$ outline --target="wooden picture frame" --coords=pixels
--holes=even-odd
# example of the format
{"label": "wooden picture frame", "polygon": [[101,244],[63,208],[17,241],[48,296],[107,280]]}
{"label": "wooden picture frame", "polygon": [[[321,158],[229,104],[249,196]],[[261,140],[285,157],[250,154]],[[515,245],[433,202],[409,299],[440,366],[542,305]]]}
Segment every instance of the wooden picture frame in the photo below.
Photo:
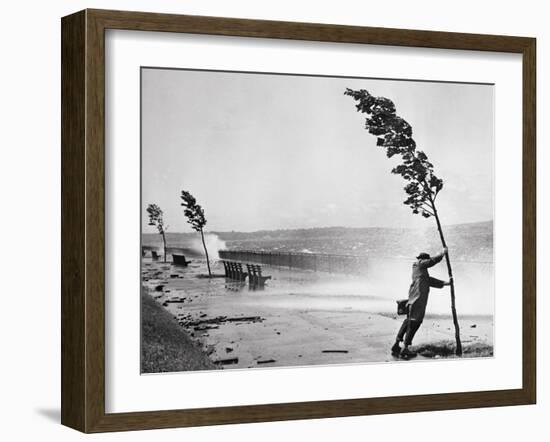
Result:
{"label": "wooden picture frame", "polygon": [[[100,10],[85,10],[62,18],[62,341],[62,424],[84,432],[97,432],[317,418],[530,404],[536,401],[536,135],[536,42],[534,38],[316,24]],[[523,56],[523,256],[523,380],[521,389],[484,391],[275,404],[109,414],[105,412],[105,162],[105,33],[107,29],[153,31],[297,40],[516,53]]]}

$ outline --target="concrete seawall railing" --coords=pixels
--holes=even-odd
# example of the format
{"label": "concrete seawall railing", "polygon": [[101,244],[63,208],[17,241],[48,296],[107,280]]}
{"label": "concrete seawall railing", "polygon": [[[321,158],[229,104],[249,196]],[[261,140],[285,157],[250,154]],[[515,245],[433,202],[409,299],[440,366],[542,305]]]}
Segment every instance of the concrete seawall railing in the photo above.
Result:
{"label": "concrete seawall railing", "polygon": [[274,266],[302,269],[332,273],[351,274],[366,274],[368,269],[367,260],[366,256],[341,255],[331,254],[300,253],[294,252],[271,252],[240,250],[239,251],[227,250],[220,250],[219,255],[221,259],[263,264]]}
{"label": "concrete seawall railing", "polygon": [[[287,252],[278,252],[247,250],[219,250],[220,259],[262,264],[281,267],[294,268],[331,273],[365,275],[382,274],[389,271],[398,275],[409,275],[414,258],[392,257],[368,257],[364,255],[351,255]],[[468,261],[454,260],[453,265],[455,276],[463,276],[463,279],[492,280],[494,268],[493,262],[477,261]],[[434,268],[433,272],[436,276],[444,278],[446,273],[443,267]]]}

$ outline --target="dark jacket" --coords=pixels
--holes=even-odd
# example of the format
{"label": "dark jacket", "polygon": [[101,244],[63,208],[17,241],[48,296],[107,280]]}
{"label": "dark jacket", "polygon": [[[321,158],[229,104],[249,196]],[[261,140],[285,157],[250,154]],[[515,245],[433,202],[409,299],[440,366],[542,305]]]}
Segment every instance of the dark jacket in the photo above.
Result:
{"label": "dark jacket", "polygon": [[407,304],[409,307],[409,317],[411,320],[422,321],[424,317],[427,304],[430,287],[441,288],[444,286],[444,282],[430,276],[427,269],[439,263],[443,259],[444,255],[443,253],[427,259],[420,259],[413,264],[412,269],[412,282],[409,291],[409,299]]}

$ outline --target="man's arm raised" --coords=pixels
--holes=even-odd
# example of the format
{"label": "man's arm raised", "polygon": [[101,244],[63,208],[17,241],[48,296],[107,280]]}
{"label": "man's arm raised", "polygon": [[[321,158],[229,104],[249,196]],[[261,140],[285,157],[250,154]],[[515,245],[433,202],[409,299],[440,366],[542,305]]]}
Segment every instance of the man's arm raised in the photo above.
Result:
{"label": "man's arm raised", "polygon": [[419,261],[419,267],[424,268],[429,268],[439,263],[443,258],[449,249],[445,247],[441,253],[428,259],[424,259]]}

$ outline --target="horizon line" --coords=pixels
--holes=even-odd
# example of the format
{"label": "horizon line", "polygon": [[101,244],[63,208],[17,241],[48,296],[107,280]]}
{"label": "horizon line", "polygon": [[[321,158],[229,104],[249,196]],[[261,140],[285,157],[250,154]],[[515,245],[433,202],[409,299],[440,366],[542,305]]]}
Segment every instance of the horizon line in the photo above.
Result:
{"label": "horizon line", "polygon": [[[354,230],[373,229],[404,230],[423,230],[431,227],[397,227],[377,226],[359,227],[337,226],[325,226],[323,227],[303,227],[289,228],[267,229],[260,229],[247,231],[233,230],[210,230],[205,232],[205,234],[210,233],[216,234],[231,233],[240,233],[251,234],[264,232],[287,231],[310,230],[333,229],[345,229]],[[494,223],[494,219],[488,219],[490,220],[465,222],[450,224],[443,224],[442,227],[451,227],[475,224]],[[175,234],[192,234],[197,232],[191,231],[165,231],[166,234],[172,233]],[[159,234],[156,232],[142,232],[142,234]]]}

